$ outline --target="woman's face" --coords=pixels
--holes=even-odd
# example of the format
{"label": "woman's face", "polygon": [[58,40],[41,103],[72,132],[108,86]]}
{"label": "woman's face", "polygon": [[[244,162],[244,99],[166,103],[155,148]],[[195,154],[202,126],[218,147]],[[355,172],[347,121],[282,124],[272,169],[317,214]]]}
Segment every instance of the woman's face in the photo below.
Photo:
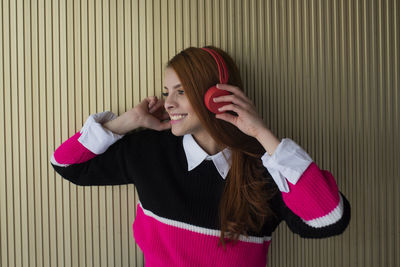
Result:
{"label": "woman's face", "polygon": [[197,115],[195,113],[187,97],[179,79],[175,71],[171,68],[167,68],[165,72],[163,94],[165,101],[164,107],[169,114],[171,121],[170,120],[172,133],[176,136],[180,136],[188,134],[196,135],[204,131],[204,130]]}

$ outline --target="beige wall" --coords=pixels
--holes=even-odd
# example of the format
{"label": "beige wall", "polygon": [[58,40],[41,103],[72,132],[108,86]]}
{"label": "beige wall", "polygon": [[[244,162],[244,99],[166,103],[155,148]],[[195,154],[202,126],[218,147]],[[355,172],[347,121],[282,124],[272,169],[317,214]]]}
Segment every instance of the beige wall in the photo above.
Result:
{"label": "beige wall", "polygon": [[352,222],[342,236],[321,240],[308,240],[297,237],[283,223],[274,234],[269,257],[269,266],[400,266],[400,217],[399,72],[400,1],[314,1],[310,0],[288,1],[221,1],[154,0],[150,1],[94,0],[59,1],[55,0],[1,0],[0,9],[0,261],[0,266],[143,266],[143,258],[133,239],[132,232],[137,197],[134,186],[96,187],[82,188],[65,181],[52,170],[49,160],[55,148],[80,129],[89,114],[106,110],[120,114],[148,95],[160,95],[162,83],[162,70],[166,60],[185,47],[212,44],[227,50],[236,60],[241,70],[248,95],[255,101],[267,124],[278,137],[291,137],[304,148],[321,168],[330,170],[336,178],[340,189],[348,198],[352,206]]}

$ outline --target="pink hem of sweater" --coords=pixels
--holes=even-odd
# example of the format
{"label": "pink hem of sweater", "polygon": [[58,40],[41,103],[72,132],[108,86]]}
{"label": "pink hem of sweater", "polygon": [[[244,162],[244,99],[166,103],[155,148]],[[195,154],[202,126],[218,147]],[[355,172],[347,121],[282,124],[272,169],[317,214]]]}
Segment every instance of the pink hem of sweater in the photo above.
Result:
{"label": "pink hem of sweater", "polygon": [[235,245],[228,243],[226,246],[226,251],[223,250],[222,246],[218,247],[219,236],[215,236],[199,233],[184,229],[164,223],[150,216],[146,215],[138,203],[137,210],[137,214],[133,226],[134,238],[144,254],[145,258],[146,267],[150,267],[155,266],[159,267],[166,266],[228,266],[233,267],[246,266],[265,267],[266,265],[268,248],[271,241],[265,241],[262,243],[253,243],[240,241]]}

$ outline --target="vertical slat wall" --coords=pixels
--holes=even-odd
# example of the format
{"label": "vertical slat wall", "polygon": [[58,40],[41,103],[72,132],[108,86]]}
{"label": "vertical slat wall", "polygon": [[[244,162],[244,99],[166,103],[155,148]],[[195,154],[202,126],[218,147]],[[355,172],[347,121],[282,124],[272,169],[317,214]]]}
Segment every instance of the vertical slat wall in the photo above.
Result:
{"label": "vertical slat wall", "polygon": [[400,198],[399,69],[400,3],[396,0],[321,1],[241,0],[130,0],[1,0],[0,13],[0,266],[144,266],[143,256],[133,239],[132,228],[137,200],[134,186],[97,187],[77,187],[56,175],[49,162],[54,149],[80,129],[89,114],[109,110],[119,115],[150,95],[161,95],[163,68],[168,59],[185,47],[211,44],[221,47],[231,54],[239,65],[248,95],[256,103],[268,126],[279,138],[288,137],[299,143],[322,169],[328,169],[334,174],[340,189],[350,200],[352,207],[352,223],[343,235],[323,240],[305,240],[290,232],[283,222],[275,233],[269,254],[268,266],[400,266]]}

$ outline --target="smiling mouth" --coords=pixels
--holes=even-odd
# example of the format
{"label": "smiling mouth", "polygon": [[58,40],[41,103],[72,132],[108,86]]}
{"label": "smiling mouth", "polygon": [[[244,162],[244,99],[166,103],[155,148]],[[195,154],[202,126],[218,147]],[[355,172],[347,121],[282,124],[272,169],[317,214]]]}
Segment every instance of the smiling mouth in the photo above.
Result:
{"label": "smiling mouth", "polygon": [[171,124],[177,123],[183,120],[187,115],[188,114],[183,114],[181,115],[176,115],[170,116],[170,120]]}
{"label": "smiling mouth", "polygon": [[180,114],[178,115],[170,115],[170,119],[173,120],[180,120],[187,116],[187,114]]}

